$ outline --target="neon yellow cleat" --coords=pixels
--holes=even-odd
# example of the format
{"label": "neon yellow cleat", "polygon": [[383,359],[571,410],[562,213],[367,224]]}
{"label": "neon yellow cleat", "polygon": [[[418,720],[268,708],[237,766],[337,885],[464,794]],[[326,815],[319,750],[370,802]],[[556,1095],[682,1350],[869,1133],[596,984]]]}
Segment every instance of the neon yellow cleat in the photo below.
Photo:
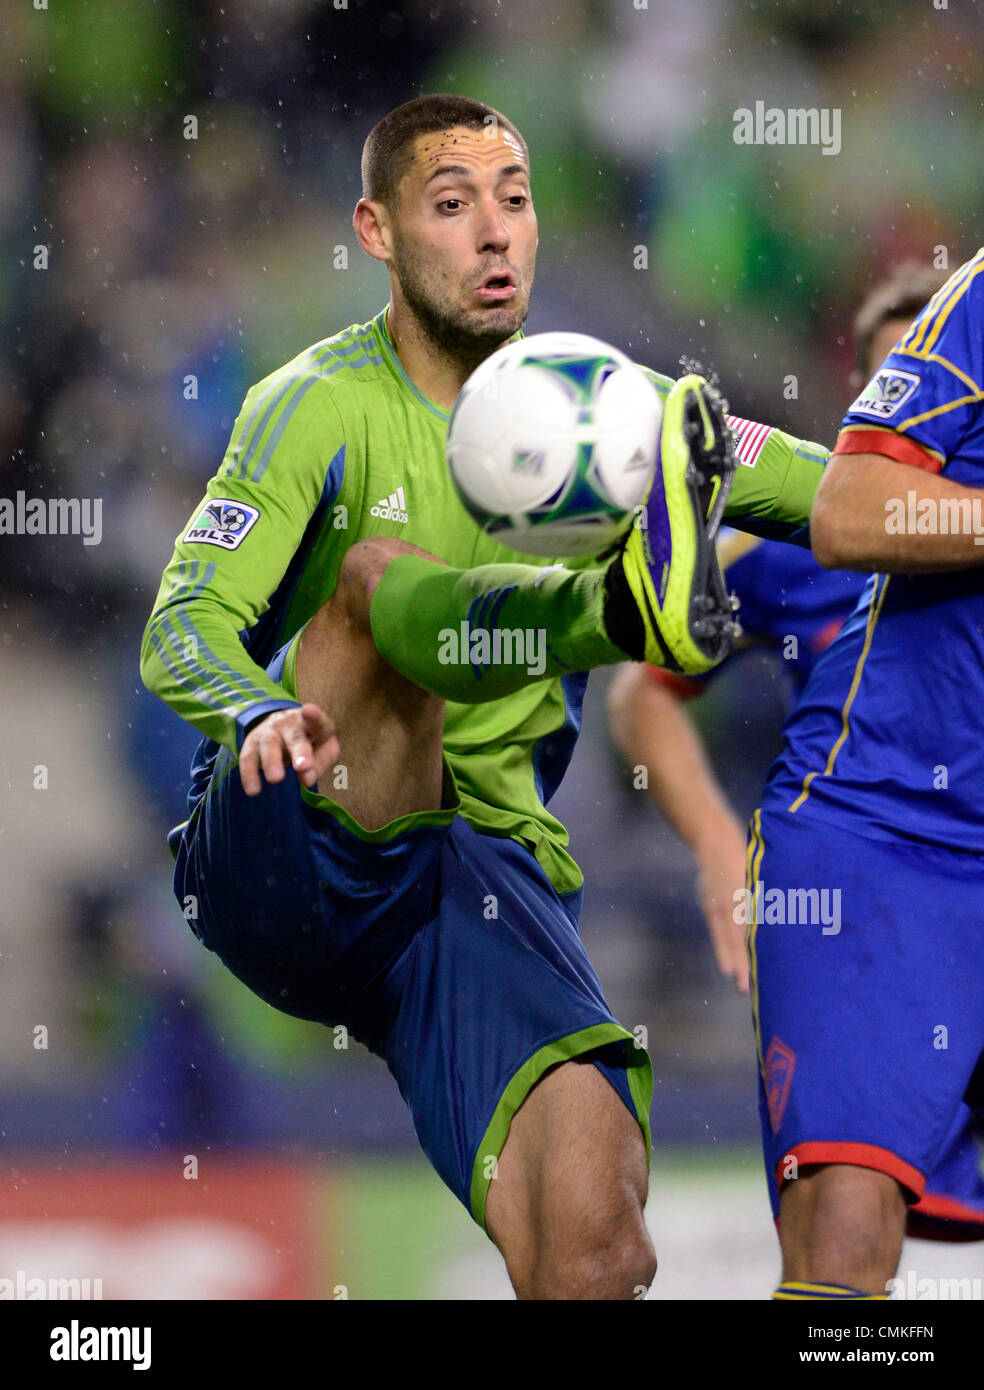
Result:
{"label": "neon yellow cleat", "polygon": [[726,656],[741,630],[734,616],[738,601],[729,595],[717,558],[715,540],[736,467],[733,441],[718,392],[702,377],[691,373],[676,382],[666,398],[656,468],[644,511],[630,532],[620,557],[624,575],[645,628],[645,661],[671,670],[697,674],[712,668]]}

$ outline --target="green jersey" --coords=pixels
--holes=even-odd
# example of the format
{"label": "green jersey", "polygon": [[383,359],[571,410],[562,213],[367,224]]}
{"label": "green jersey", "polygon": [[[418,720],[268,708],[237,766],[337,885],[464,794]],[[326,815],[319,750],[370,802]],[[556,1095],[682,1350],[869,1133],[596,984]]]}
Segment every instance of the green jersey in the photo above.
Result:
{"label": "green jersey", "polygon": [[[352,544],[371,536],[399,537],[461,569],[523,559],[481,531],[458,499],[444,457],[448,413],[425,398],[410,381],[394,349],[383,312],[314,346],[249,390],[223,461],[175,546],[144,635],[140,668],[146,685],[211,740],[235,752],[256,717],[298,704],[264,669],[276,652],[332,597],[344,555]],[[513,695],[483,703],[446,705],[444,751],[460,796],[461,813],[477,831],[518,839],[531,848],[559,893],[580,888],[582,874],[567,851],[568,834],[545,806],[560,781],[576,742],[585,674],[533,682]],[[751,467],[738,467],[726,514],[733,524],[777,534],[804,526],[827,451],[755,425],[764,434]],[[672,379],[648,372],[663,397]]]}

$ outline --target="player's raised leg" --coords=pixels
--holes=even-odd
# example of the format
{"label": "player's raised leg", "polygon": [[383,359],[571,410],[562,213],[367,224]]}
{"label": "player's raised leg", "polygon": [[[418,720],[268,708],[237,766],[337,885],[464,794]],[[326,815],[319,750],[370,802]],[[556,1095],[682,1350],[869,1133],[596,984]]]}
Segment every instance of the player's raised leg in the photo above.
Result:
{"label": "player's raised leg", "polygon": [[515,1115],[499,1159],[486,1204],[486,1229],[503,1254],[512,1283],[520,1299],[640,1299],[656,1272],[656,1256],[643,1217],[648,1181],[646,1148],[639,1124],[589,1057],[556,1066],[539,1081]]}
{"label": "player's raised leg", "polygon": [[491,564],[468,570],[437,568],[422,556],[394,556],[374,585],[370,627],[380,652],[393,668],[422,688],[459,702],[476,703],[507,696],[531,682],[630,658],[689,672],[705,671],[722,659],[739,631],[716,556],[714,542],[735,467],[734,452],[718,394],[701,378],[691,375],[677,382],[667,398],[656,470],[641,525],[630,529],[622,550],[607,566],[574,570],[561,565]]}

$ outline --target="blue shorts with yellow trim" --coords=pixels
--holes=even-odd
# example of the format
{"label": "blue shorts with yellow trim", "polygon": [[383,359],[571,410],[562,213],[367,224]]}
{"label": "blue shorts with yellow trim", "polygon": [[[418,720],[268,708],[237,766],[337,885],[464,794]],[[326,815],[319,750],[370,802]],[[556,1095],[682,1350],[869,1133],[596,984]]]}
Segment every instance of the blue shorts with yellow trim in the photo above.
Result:
{"label": "blue shorts with yellow trim", "polygon": [[[205,793],[176,843],[175,892],[180,902],[197,899],[194,933],[257,995],[286,1013],[332,1026],[345,1025],[352,1036],[385,1059],[411,1112],[420,1143],[439,1175],[482,1225],[489,1182],[514,1114],[536,1081],[556,1063],[582,1056],[596,1065],[640,1124],[648,1153],[652,1077],[648,1053],[612,1017],[577,932],[580,895],[559,897],[529,848],[515,841],[478,834],[458,813],[457,793],[447,767],[442,809],[403,817],[374,832],[364,831],[331,799],[302,788],[293,774],[247,798],[232,753],[221,750]],[[267,668],[290,689],[289,643]]]}
{"label": "blue shorts with yellow trim", "polygon": [[759,811],[751,818],[746,906],[760,1077],[760,1114],[773,1213],[778,1216],[780,1187],[808,1164],[846,1163],[876,1169],[896,1178],[908,1196],[910,1234],[951,1239],[984,1238],[984,1185],[980,1169],[984,1074],[984,857],[913,841],[872,839],[849,833],[816,817]]}

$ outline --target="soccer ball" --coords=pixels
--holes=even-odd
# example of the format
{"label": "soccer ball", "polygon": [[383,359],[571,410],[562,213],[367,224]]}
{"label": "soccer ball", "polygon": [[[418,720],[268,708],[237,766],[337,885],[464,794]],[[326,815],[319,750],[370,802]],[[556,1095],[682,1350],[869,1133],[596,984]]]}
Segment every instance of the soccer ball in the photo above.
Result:
{"label": "soccer ball", "polygon": [[627,529],[653,475],[663,408],[657,391],[644,372],[619,350],[589,335],[552,331],[509,343],[482,363],[463,384],[451,416],[446,443],[450,473],[465,507],[485,532],[517,552],[549,557],[587,555],[604,550]]}

